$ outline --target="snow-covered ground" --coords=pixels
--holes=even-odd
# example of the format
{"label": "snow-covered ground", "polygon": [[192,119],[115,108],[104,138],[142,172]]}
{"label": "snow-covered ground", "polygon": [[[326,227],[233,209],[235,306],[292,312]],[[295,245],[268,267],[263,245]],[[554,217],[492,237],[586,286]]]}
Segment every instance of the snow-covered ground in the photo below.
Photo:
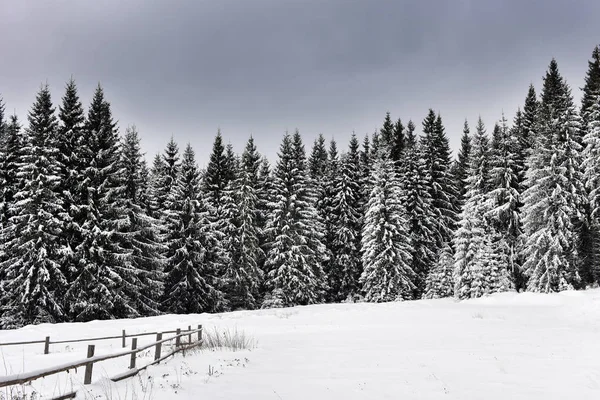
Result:
{"label": "snow-covered ground", "polygon": [[[71,324],[29,326],[19,330],[0,332],[0,342],[43,339],[48,334],[54,340],[73,338],[118,335],[123,328],[130,332],[166,330],[202,323],[207,328],[238,328],[257,340],[256,349],[237,352],[223,351],[178,355],[138,376],[118,383],[112,383],[106,378],[127,370],[129,359],[125,357],[96,364],[93,385],[82,386],[83,369],[35,381],[24,390],[41,393],[45,399],[77,388],[81,399],[109,398],[118,399],[249,399],[253,400],[380,399],[600,399],[600,289],[547,295],[510,293],[461,302],[450,299],[380,304],[336,304],[207,315],[171,315],[151,318]],[[85,357],[86,344],[52,345],[51,355],[43,355],[43,344],[1,348],[5,373],[10,374],[37,369]],[[96,355],[121,351],[120,339],[97,343]],[[154,338],[143,338],[139,344],[150,342]],[[11,393],[8,389],[0,389],[4,395]],[[149,350],[146,360],[153,356]]]}

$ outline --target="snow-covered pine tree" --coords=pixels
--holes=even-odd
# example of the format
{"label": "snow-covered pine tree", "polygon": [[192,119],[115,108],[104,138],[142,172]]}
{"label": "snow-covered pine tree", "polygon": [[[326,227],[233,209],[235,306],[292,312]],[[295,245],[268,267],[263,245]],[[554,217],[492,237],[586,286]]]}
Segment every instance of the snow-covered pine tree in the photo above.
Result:
{"label": "snow-covered pine tree", "polygon": [[[6,126],[0,160],[0,229],[0,262],[4,261],[4,244],[13,233],[11,231],[12,225],[9,220],[14,214],[14,210],[15,194],[21,190],[23,179],[19,177],[19,166],[21,164],[25,139],[22,136],[21,127],[16,115],[12,115],[9,122]],[[0,271],[0,279],[2,278]]]}
{"label": "snow-covered pine tree", "polygon": [[425,291],[423,295],[423,299],[434,299],[452,297],[454,293],[454,280],[453,276],[454,270],[454,254],[451,247],[448,243],[437,256],[437,260],[427,276]]}
{"label": "snow-covered pine tree", "polygon": [[328,264],[329,270],[327,275],[329,285],[330,301],[337,302],[356,298],[360,292],[359,280],[362,269],[360,257],[361,221],[360,196],[360,178],[359,143],[354,133],[350,140],[348,152],[342,156],[339,168],[339,172],[332,176],[331,184],[332,194],[330,207],[331,259]]}
{"label": "snow-covered pine tree", "polygon": [[86,165],[80,183],[82,190],[81,210],[84,217],[79,227],[81,242],[75,250],[76,270],[65,296],[69,309],[70,319],[76,321],[119,318],[137,315],[135,308],[128,301],[127,295],[123,289],[129,283],[130,274],[134,273],[124,261],[130,256],[122,246],[123,237],[119,230],[119,225],[123,217],[123,198],[124,194],[123,177],[120,165],[120,150],[118,132],[116,124],[113,120],[110,104],[105,99],[103,89],[98,85],[89,108],[81,149]]}
{"label": "snow-covered pine tree", "polygon": [[223,293],[218,289],[222,286],[218,273],[222,268],[215,257],[214,249],[219,239],[213,228],[208,211],[200,193],[200,174],[196,164],[194,151],[188,143],[183,154],[180,170],[167,204],[167,246],[164,291],[162,301],[162,307],[165,312],[182,314],[189,313],[216,312],[221,311],[226,307]]}
{"label": "snow-covered pine tree", "polygon": [[154,215],[155,218],[164,219],[166,210],[166,204],[173,190],[174,185],[179,173],[180,166],[179,153],[179,147],[172,136],[170,140],[167,144],[161,161],[155,158],[153,166],[154,184],[155,186],[153,190],[155,201],[154,207],[157,211],[157,215]]}
{"label": "snow-covered pine tree", "polygon": [[337,147],[337,143],[332,138],[329,148],[325,174],[318,182],[313,182],[319,194],[316,207],[320,223],[323,225],[324,229],[323,243],[326,249],[326,256],[327,260],[323,262],[323,267],[328,280],[329,292],[328,290],[327,301],[335,301],[339,296],[341,281],[341,277],[336,271],[331,262],[336,231],[338,228],[335,221],[334,198],[337,193],[335,189],[335,180],[339,177],[340,163]]}
{"label": "snow-covered pine tree", "polygon": [[163,291],[162,284],[163,279],[162,274],[163,261],[162,256],[163,248],[160,242],[159,222],[147,214],[144,202],[144,190],[146,179],[144,175],[142,154],[140,147],[140,140],[135,124],[127,129],[121,145],[121,169],[123,173],[124,195],[122,220],[119,225],[119,229],[122,234],[124,247],[129,255],[124,261],[127,266],[133,272],[123,280],[127,283],[122,292],[127,294],[129,304],[141,315],[155,315],[159,313],[160,303],[160,297]]}
{"label": "snow-covered pine tree", "polygon": [[556,61],[552,59],[545,77],[539,116],[539,127],[538,145],[529,160],[525,184],[527,188],[523,195],[523,219],[525,243],[523,251],[524,268],[529,280],[527,286],[529,291],[550,292],[571,289],[579,284],[577,244],[578,240],[578,233],[574,223],[579,216],[579,211],[582,200],[581,178],[579,170],[579,147],[577,139],[579,132],[579,119],[575,111],[570,90],[559,73]]}
{"label": "snow-covered pine tree", "polygon": [[466,193],[467,179],[467,174],[469,166],[469,159],[472,147],[471,142],[470,129],[467,120],[464,121],[463,134],[461,137],[461,146],[456,160],[453,166],[453,173],[458,194],[461,205],[464,201],[464,197]]}
{"label": "snow-covered pine tree", "polygon": [[0,97],[0,155],[3,150],[6,132],[7,126],[8,125],[6,120],[5,111],[5,106],[2,97]]}
{"label": "snow-covered pine tree", "polygon": [[314,142],[312,148],[311,153],[308,159],[308,172],[311,179],[315,182],[320,182],[325,176],[327,172],[328,156],[326,145],[326,141],[323,135],[319,134],[317,138]]}
{"label": "snow-covered pine tree", "polygon": [[474,136],[468,178],[467,192],[465,196],[465,203],[460,218],[459,226],[454,235],[454,245],[455,249],[454,258],[454,293],[457,298],[462,299],[478,297],[499,291],[509,290],[510,286],[509,275],[505,265],[501,264],[502,258],[494,244],[494,231],[486,217],[493,206],[488,195],[490,191],[490,146],[483,121],[479,118]]}
{"label": "snow-covered pine tree", "polygon": [[62,298],[68,283],[61,269],[61,263],[67,250],[60,240],[61,230],[68,219],[57,192],[60,183],[58,173],[56,140],[57,122],[48,85],[43,85],[39,91],[28,116],[29,125],[27,129],[17,177],[23,179],[23,185],[15,196],[15,202],[11,204],[10,217],[11,230],[13,234],[6,238],[6,256],[1,267],[5,272],[2,324],[3,328],[17,327],[27,324],[49,322],[53,323],[65,320]]}
{"label": "snow-covered pine tree", "polygon": [[526,144],[525,147],[529,148],[533,148],[537,146],[537,140],[539,135],[538,114],[539,104],[535,88],[532,83],[530,85],[526,97],[523,110],[523,140]]}
{"label": "snow-covered pine tree", "polygon": [[228,184],[232,183],[237,177],[237,172],[239,169],[239,164],[240,160],[238,158],[233,149],[233,145],[229,142],[226,147],[225,154],[225,159],[224,170],[223,174],[225,182]]}
{"label": "snow-covered pine tree", "polygon": [[158,221],[161,219],[162,208],[160,208],[159,201],[161,187],[160,183],[166,165],[161,154],[157,153],[153,160],[152,166],[149,172],[148,191],[148,214]]}
{"label": "snow-covered pine tree", "polygon": [[[600,283],[600,273],[598,273],[598,265],[600,261],[600,228],[595,210],[596,206],[591,203],[595,200],[596,195],[591,193],[596,187],[595,179],[590,177],[590,171],[586,171],[585,185],[588,201],[583,203],[582,212],[583,219],[577,224],[580,231],[579,252],[581,259],[579,270],[582,281],[582,286],[595,282]],[[581,104],[581,133],[586,139],[583,144],[586,148],[584,160],[586,164],[592,165],[596,162],[590,159],[595,151],[588,140],[593,141],[594,134],[591,130],[595,129],[597,116],[595,108],[600,92],[600,49],[597,45],[592,52],[592,58],[588,63],[588,68],[583,89],[583,96]],[[585,171],[590,167],[586,166]]]}
{"label": "snow-covered pine tree", "polygon": [[306,156],[300,135],[297,130],[293,136],[286,133],[281,144],[278,161],[274,174],[271,209],[266,229],[269,240],[266,266],[268,270],[266,285],[268,292],[262,307],[302,305],[322,302],[325,294],[326,282],[322,266],[325,256],[325,248],[321,241],[323,229],[319,222],[315,206],[315,193],[307,179]]}
{"label": "snow-covered pine tree", "polygon": [[387,157],[381,157],[374,165],[372,177],[373,184],[368,203],[362,231],[362,253],[363,270],[360,279],[365,300],[371,302],[398,301],[412,299],[414,295],[416,274],[410,265],[412,261],[410,235],[405,217],[405,211],[400,201],[402,194],[398,177],[393,162]]}
{"label": "snow-covered pine tree", "polygon": [[381,149],[387,157],[391,157],[391,150],[393,146],[394,140],[394,134],[395,128],[391,118],[390,112],[387,112],[384,121],[382,128],[380,129],[378,138],[380,147]]}
{"label": "snow-covered pine tree", "polygon": [[593,280],[600,283],[600,172],[600,96],[596,96],[596,102],[591,104],[586,112],[587,123],[586,132],[584,139],[585,149],[583,153],[584,182],[589,195],[589,228],[591,233],[590,250],[588,254],[588,262],[592,267],[588,270],[581,271],[585,281],[589,282]]}
{"label": "snow-covered pine tree", "polygon": [[371,149],[369,135],[365,135],[362,144],[362,148],[359,154],[359,176],[360,196],[359,200],[361,220],[361,226],[362,224],[362,219],[364,215],[370,192],[371,186],[370,176],[372,171],[373,161],[371,157]]}
{"label": "snow-covered pine tree", "polygon": [[392,140],[390,144],[390,156],[392,160],[399,169],[401,167],[406,143],[404,126],[400,117],[394,125]]}
{"label": "snow-covered pine tree", "polygon": [[85,117],[83,107],[79,98],[77,87],[72,77],[67,83],[58,114],[59,123],[56,134],[57,154],[59,185],[57,192],[65,210],[69,216],[69,222],[62,228],[61,239],[63,243],[69,250],[61,267],[68,280],[72,281],[76,268],[77,263],[74,258],[75,250],[81,243],[80,226],[84,221],[85,215],[82,211],[82,200],[86,197],[81,193],[88,189],[80,184],[83,180],[83,172],[87,167],[85,149],[83,145],[83,139],[85,124]]}
{"label": "snow-covered pine tree", "polygon": [[[493,227],[495,235],[494,239],[495,249],[501,253],[494,254],[509,263],[505,266],[516,283],[520,278],[520,268],[518,256],[519,250],[518,242],[522,234],[520,212],[522,206],[521,197],[523,189],[519,180],[519,169],[518,160],[520,145],[520,138],[514,135],[515,131],[508,128],[507,122],[503,113],[500,125],[495,133],[495,145],[491,151],[490,164],[490,191],[487,196],[490,202],[491,209],[486,213],[486,218]],[[505,245],[504,249],[500,244]]]}
{"label": "snow-covered pine tree", "polygon": [[265,258],[259,242],[260,230],[257,225],[258,204],[257,189],[258,180],[257,173],[258,163],[260,159],[255,157],[256,153],[253,147],[253,142],[249,142],[242,156],[244,161],[236,179],[230,183],[225,193],[223,218],[227,219],[228,223],[224,238],[227,243],[227,249],[228,256],[226,260],[223,277],[224,289],[230,309],[254,309],[260,305],[260,290],[263,282],[263,272],[258,263]]}
{"label": "snow-covered pine tree", "polygon": [[459,207],[456,189],[450,171],[451,161],[449,144],[440,115],[436,115],[432,108],[423,122],[423,135],[420,140],[421,157],[425,160],[425,165],[430,181],[430,194],[433,201],[433,206],[437,214],[436,225],[437,240],[431,250],[435,253],[439,252],[443,245],[450,242],[456,224]]}
{"label": "snow-covered pine tree", "polygon": [[437,215],[433,207],[433,202],[429,190],[429,177],[426,172],[425,161],[420,155],[416,138],[412,130],[407,134],[404,162],[400,171],[402,195],[401,200],[406,212],[407,225],[411,240],[411,254],[412,258],[411,267],[415,274],[415,285],[414,298],[420,298],[425,288],[425,280],[435,263],[437,254],[432,249],[432,244],[437,241],[435,220]]}
{"label": "snow-covered pine tree", "polygon": [[[258,261],[260,267],[263,272],[263,279],[266,275],[268,269],[265,265],[266,261],[267,244],[274,239],[269,237],[266,228],[267,222],[271,211],[270,207],[272,203],[271,199],[271,195],[273,192],[273,179],[269,162],[265,157],[260,157],[258,173],[257,198],[257,205],[256,224],[259,230],[259,245],[262,250],[263,256]],[[264,279],[261,288],[261,297],[263,297],[267,289],[264,284]]]}

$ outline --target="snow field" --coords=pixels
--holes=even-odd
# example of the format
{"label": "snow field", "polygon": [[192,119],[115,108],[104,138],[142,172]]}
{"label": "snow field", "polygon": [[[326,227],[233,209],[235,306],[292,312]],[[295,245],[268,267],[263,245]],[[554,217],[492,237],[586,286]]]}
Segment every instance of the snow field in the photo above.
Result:
{"label": "snow field", "polygon": [[[35,340],[49,336],[59,339],[113,335],[122,332],[167,330],[202,323],[206,329],[237,329],[256,339],[256,348],[237,352],[225,351],[200,351],[176,356],[136,377],[113,384],[106,378],[126,371],[130,359],[124,357],[96,364],[92,385],[82,386],[83,370],[35,381],[24,389],[44,394],[44,398],[77,388],[80,399],[104,398],[125,399],[282,399],[286,400],[327,399],[596,399],[600,397],[600,289],[582,292],[565,292],[548,295],[529,293],[506,293],[460,302],[450,299],[375,304],[369,303],[321,305],[206,315],[170,315],[140,319],[30,326],[14,331],[0,332],[0,341]],[[12,373],[37,369],[85,357],[86,343],[51,346],[51,355],[43,355],[43,345],[1,347],[5,371]],[[120,339],[107,342],[96,342],[96,355],[121,351]],[[140,345],[154,341],[152,337],[139,338]],[[144,360],[152,360],[153,350]]]}

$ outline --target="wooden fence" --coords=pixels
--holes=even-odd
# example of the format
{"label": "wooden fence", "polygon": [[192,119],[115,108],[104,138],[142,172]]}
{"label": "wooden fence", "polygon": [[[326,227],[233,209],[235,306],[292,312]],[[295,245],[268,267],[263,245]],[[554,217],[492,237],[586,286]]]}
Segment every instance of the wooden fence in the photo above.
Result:
{"label": "wooden fence", "polygon": [[[86,385],[91,383],[94,363],[126,356],[130,356],[128,371],[110,378],[115,382],[132,376],[152,365],[159,363],[178,352],[198,346],[202,343],[202,325],[198,325],[198,329],[191,329],[190,325],[187,330],[177,329],[173,331],[156,332],[127,335],[124,329],[121,336],[116,336],[97,338],[58,341],[50,342],[48,337],[43,341],[1,343],[0,346],[45,343],[44,354],[49,354],[49,344],[68,343],[102,340],[121,339],[124,347],[126,338],[132,337],[131,350],[100,356],[94,356],[95,345],[88,345],[87,358],[41,370],[0,377],[0,387],[22,384],[41,378],[80,367],[85,367],[84,381]],[[154,347],[154,361],[140,367],[136,366],[137,353]],[[156,340],[148,345],[137,348],[137,336],[156,335]],[[162,354],[162,343],[175,341],[175,348],[166,354]],[[57,400],[75,397],[75,392],[60,396]],[[169,334],[176,333],[171,337],[163,338],[163,334]],[[187,336],[187,341],[181,341]]]}

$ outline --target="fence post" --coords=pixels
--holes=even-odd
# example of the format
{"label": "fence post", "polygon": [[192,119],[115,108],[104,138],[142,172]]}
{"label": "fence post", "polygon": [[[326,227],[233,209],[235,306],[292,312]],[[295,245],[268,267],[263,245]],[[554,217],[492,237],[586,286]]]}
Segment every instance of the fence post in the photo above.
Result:
{"label": "fence post", "polygon": [[[136,366],[136,352],[133,352],[131,355],[130,364],[129,369],[134,369]],[[132,350],[136,350],[137,348],[137,338],[132,338]]]}
{"label": "fence post", "polygon": [[[155,361],[159,360],[161,357],[161,347],[162,343],[156,343],[155,352]],[[156,340],[158,342],[162,340],[162,333],[157,333]]]}
{"label": "fence post", "polygon": [[125,348],[126,346],[126,331],[124,330],[122,330],[122,347]]}
{"label": "fence post", "polygon": [[181,338],[180,333],[181,335],[181,329],[179,328],[178,327],[176,331],[176,335],[175,344],[176,348],[179,348],[181,343]]}
{"label": "fence post", "polygon": [[[85,384],[91,384],[92,377],[93,363],[94,362],[89,362],[91,363],[86,364],[85,370],[84,383]],[[87,356],[87,358],[90,358],[94,356],[95,349],[95,345],[88,345]]]}
{"label": "fence post", "polygon": [[48,335],[45,339],[44,355],[45,354],[49,354],[50,338]]}
{"label": "fence post", "polygon": [[188,336],[188,341],[189,339],[188,345],[191,345],[192,343],[192,335],[191,331],[192,331],[191,325],[188,326],[188,331],[190,332]]}
{"label": "fence post", "polygon": [[202,339],[202,325],[200,325],[202,324],[198,325],[198,342],[201,343]]}

